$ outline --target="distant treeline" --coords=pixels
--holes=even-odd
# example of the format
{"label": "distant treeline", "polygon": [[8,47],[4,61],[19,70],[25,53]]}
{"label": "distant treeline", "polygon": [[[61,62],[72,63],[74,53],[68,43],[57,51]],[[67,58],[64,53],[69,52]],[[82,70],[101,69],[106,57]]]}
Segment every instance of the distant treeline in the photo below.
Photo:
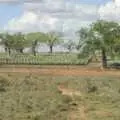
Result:
{"label": "distant treeline", "polygon": [[1,33],[0,35],[1,41],[1,45],[4,45],[5,49],[5,51],[11,55],[11,52],[14,51],[21,53],[23,53],[25,48],[29,47],[31,50],[34,56],[36,56],[36,47],[37,47],[39,43],[44,43],[48,45],[49,47],[49,52],[51,53],[53,52],[53,48],[55,45],[59,45],[61,44],[69,50],[70,53],[72,49],[76,49],[79,50],[79,56],[86,57],[91,61],[93,57],[97,56],[99,52],[99,54],[100,54],[103,67],[107,67],[107,61],[109,56],[112,60],[113,59],[117,56],[120,55],[120,26],[118,23],[111,21],[106,21],[100,20],[93,23],[88,27],[81,28],[77,33],[76,35],[80,36],[79,37],[79,41],[76,45],[76,41],[74,40],[69,40],[66,44],[64,38],[61,33],[53,32],[46,33],[38,32],[25,34],[19,33],[12,34],[6,33]]}

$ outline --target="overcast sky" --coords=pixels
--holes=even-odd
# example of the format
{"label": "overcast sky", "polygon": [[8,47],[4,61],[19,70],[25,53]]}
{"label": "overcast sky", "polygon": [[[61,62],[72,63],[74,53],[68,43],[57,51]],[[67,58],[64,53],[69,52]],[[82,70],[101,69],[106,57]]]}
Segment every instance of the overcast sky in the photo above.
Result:
{"label": "overcast sky", "polygon": [[112,0],[0,0],[0,29],[1,31],[20,32],[33,32],[37,31],[48,32],[52,30],[55,30],[60,32],[64,32],[67,37],[69,37],[73,38],[75,34],[74,33],[79,30],[82,26],[87,26],[94,21],[98,19],[112,20],[117,21],[119,22],[120,18],[120,0],[116,0],[114,3]]}

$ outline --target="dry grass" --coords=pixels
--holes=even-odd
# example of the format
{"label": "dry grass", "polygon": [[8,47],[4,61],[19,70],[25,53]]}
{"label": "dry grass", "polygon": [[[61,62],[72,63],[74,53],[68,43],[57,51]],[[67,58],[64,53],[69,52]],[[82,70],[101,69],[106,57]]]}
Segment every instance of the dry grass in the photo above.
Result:
{"label": "dry grass", "polygon": [[[119,77],[115,77],[91,76],[93,77],[87,76],[83,76],[85,77],[79,76],[40,76],[39,74],[23,73],[1,73],[0,76],[0,119],[3,120],[59,120],[102,120],[119,120],[120,118],[120,82]],[[95,86],[97,89],[92,90]]]}

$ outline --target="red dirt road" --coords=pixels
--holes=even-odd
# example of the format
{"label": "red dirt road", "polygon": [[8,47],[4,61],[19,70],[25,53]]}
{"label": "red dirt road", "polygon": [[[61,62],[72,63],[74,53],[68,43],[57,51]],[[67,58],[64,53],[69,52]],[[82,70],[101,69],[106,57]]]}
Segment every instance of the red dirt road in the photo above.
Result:
{"label": "red dirt road", "polygon": [[34,67],[35,66],[27,67],[19,66],[19,67],[14,66],[10,67],[10,66],[8,67],[1,67],[0,69],[0,73],[28,73],[35,74],[44,75],[59,76],[120,76],[120,70],[102,70],[98,68],[93,68],[74,66],[68,66],[70,67],[64,66],[46,66],[38,67],[40,66]]}

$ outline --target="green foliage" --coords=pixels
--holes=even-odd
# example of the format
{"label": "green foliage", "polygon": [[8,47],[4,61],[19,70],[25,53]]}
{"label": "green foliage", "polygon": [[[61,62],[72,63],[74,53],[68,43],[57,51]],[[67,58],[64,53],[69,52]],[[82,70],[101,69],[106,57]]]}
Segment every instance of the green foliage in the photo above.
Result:
{"label": "green foliage", "polygon": [[80,32],[79,30],[80,39],[78,47],[79,51],[80,49],[79,57],[82,58],[80,57],[87,58],[89,60],[90,58],[91,60],[91,58],[96,56],[96,51],[99,50],[101,41],[100,37],[97,36],[95,32],[88,28],[81,28]]}
{"label": "green foliage", "polygon": [[39,42],[40,43],[45,43],[47,38],[47,35],[44,33],[40,32],[36,32],[34,33],[29,33],[25,35],[25,39],[28,40],[30,44],[32,49],[32,53],[33,53],[35,57],[36,55],[36,48]]}
{"label": "green foliage", "polygon": [[49,45],[54,45],[60,42],[59,35],[57,33],[53,32],[49,32],[48,34],[47,32],[47,36],[46,43]]}
{"label": "green foliage", "polygon": [[[74,42],[70,41],[67,42],[69,43],[64,44],[64,48],[65,46],[69,51],[70,52],[75,46],[80,52],[79,57],[85,59],[85,63],[87,58],[88,64],[94,57],[97,61],[96,57],[97,55],[102,58],[101,60],[104,68],[105,66],[106,68],[108,57],[110,58],[108,59],[115,59],[117,55],[118,57],[120,54],[120,26],[117,22],[99,20],[91,24],[89,28],[81,28],[79,32],[78,30],[80,41],[79,39],[79,44],[76,46]],[[11,53],[15,53],[15,51],[22,53],[24,52],[24,48],[28,48],[27,47],[31,48],[31,50],[34,56],[38,55],[37,54],[37,46],[41,43],[47,44],[49,46],[50,52],[51,53],[53,53],[53,47],[58,44],[59,45],[63,42],[61,33],[52,32],[46,33],[39,32],[35,32],[33,33],[25,33],[27,34],[17,33],[13,34],[3,33],[0,34],[0,40],[1,38],[0,44],[4,45],[5,49],[5,51],[9,53],[9,56]],[[5,61],[9,61],[9,57],[8,59]],[[51,63],[52,62],[48,63],[51,64]],[[67,63],[65,62],[64,62],[65,64]]]}
{"label": "green foliage", "polygon": [[11,34],[5,33],[7,34],[2,34],[1,37],[1,41],[2,39],[1,44],[3,44],[4,45],[6,49],[20,50],[22,50],[27,47],[29,46],[29,41],[26,39],[25,38],[23,34],[21,33]]}
{"label": "green foliage", "polygon": [[31,33],[25,34],[25,38],[31,42],[32,43],[37,40],[37,41],[41,43],[41,42],[45,42],[46,38],[47,38],[45,33],[39,32],[33,32],[35,33]]}
{"label": "green foliage", "polygon": [[80,28],[82,29],[78,32],[80,37],[79,48],[80,48],[80,52],[86,55],[91,56],[95,55],[96,50],[97,51],[101,51],[102,61],[103,67],[106,67],[107,65],[107,55],[112,54],[116,47],[116,44],[118,44],[120,40],[120,28],[119,24],[114,22],[108,21],[107,21],[100,20],[96,22],[91,25],[90,28]]}
{"label": "green foliage", "polygon": [[71,40],[70,40],[66,43],[64,43],[64,47],[68,49],[70,53],[76,46],[75,43]]}
{"label": "green foliage", "polygon": [[81,65],[86,64],[86,61],[88,61],[83,58],[79,59],[77,54],[73,53],[75,54],[71,53],[72,54],[64,53],[55,53],[51,54],[47,53],[42,53],[36,56],[34,56],[30,54],[10,54],[12,55],[8,57],[7,54],[0,54],[0,64],[27,64],[46,65],[44,64],[51,65]]}
{"label": "green foliage", "polygon": [[110,47],[113,46],[117,41],[115,40],[120,38],[119,32],[120,34],[120,27],[118,23],[110,21],[106,21],[100,20],[101,21],[97,21],[97,22],[92,24],[92,27],[93,31],[100,33],[98,34],[101,35],[102,39],[102,44],[103,42],[102,47],[103,47],[108,50],[112,48]]}
{"label": "green foliage", "polygon": [[14,35],[11,35],[7,33],[4,33],[0,35],[1,40],[1,44],[2,44],[7,48],[14,48],[14,45],[15,41],[13,40],[15,40],[13,36]]}
{"label": "green foliage", "polygon": [[15,34],[13,36],[14,45],[14,49],[19,50],[23,49],[29,46],[29,41],[26,39],[25,38],[23,34],[19,33]]}
{"label": "green foliage", "polygon": [[53,32],[50,32],[46,34],[47,38],[45,42],[49,47],[50,49],[50,53],[54,52],[53,51],[53,46],[55,46],[55,45],[60,43],[61,42],[62,42],[59,35],[57,33]]}

